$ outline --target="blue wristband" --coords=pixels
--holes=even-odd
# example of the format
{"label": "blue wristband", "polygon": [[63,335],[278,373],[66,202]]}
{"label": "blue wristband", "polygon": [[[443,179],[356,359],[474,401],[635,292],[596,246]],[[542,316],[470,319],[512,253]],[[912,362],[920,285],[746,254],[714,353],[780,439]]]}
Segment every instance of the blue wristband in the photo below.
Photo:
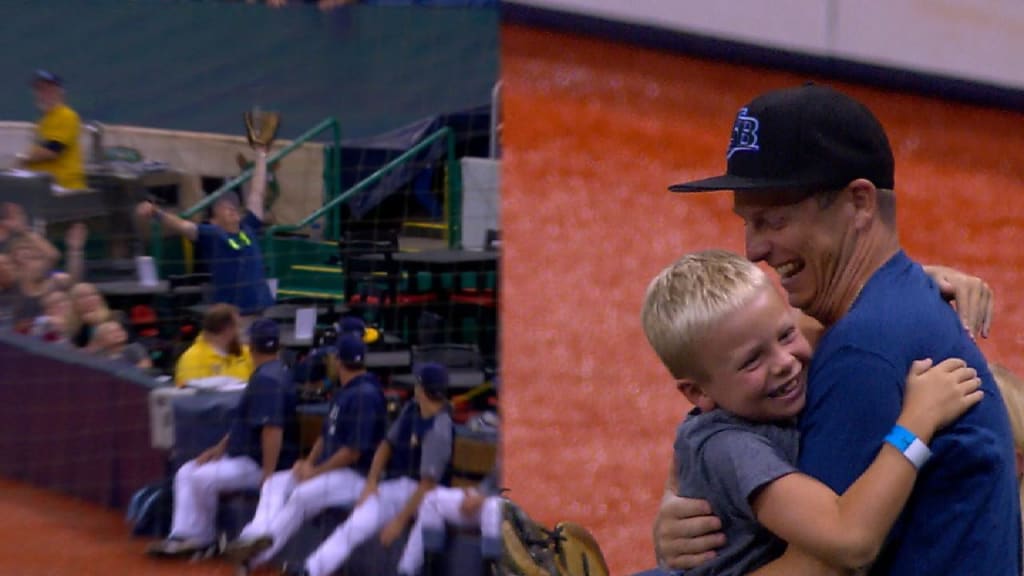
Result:
{"label": "blue wristband", "polygon": [[931,452],[925,444],[911,432],[897,423],[886,437],[885,441],[893,446],[898,450],[919,470],[928,460],[931,456]]}

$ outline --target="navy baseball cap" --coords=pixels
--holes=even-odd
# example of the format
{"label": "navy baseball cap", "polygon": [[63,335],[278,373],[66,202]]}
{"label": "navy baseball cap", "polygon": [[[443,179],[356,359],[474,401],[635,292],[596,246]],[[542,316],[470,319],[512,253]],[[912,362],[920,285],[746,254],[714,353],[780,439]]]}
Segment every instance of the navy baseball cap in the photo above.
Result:
{"label": "navy baseball cap", "polygon": [[695,192],[725,190],[742,191],[802,191],[811,192],[839,190],[860,177],[869,180],[879,189],[894,189],[894,157],[883,126],[867,107],[850,97],[829,87],[808,83],[802,86],[770,91],[759,96],[739,110],[734,123],[727,153],[727,169],[724,175],[669,186],[672,192]]}
{"label": "navy baseball cap", "polygon": [[366,330],[365,322],[361,318],[352,316],[346,316],[341,319],[339,327],[339,334],[351,334],[359,337],[360,338],[364,338]]}
{"label": "navy baseball cap", "polygon": [[63,86],[63,81],[61,77],[54,73],[43,69],[37,69],[32,76],[32,84],[41,83],[39,82],[51,84],[58,86]]}
{"label": "navy baseball cap", "polygon": [[280,331],[278,325],[274,320],[266,318],[257,319],[249,328],[250,346],[255,351],[268,353],[278,351],[280,340]]}
{"label": "navy baseball cap", "polygon": [[449,382],[449,375],[446,367],[438,363],[423,363],[414,367],[413,371],[417,382],[429,396],[440,397],[444,395],[447,390]]}
{"label": "navy baseball cap", "polygon": [[342,333],[339,337],[337,342],[336,349],[337,356],[340,361],[347,364],[364,364],[367,352],[366,345],[360,336],[349,333]]}

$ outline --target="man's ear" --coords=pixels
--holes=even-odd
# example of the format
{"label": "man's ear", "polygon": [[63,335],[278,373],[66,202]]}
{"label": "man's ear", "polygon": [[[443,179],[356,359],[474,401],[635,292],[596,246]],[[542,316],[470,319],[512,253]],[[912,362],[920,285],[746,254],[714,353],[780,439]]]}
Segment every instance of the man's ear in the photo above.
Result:
{"label": "man's ear", "polygon": [[716,404],[705,392],[702,386],[696,380],[686,378],[677,380],[677,389],[693,404],[703,412],[707,412],[716,408]]}
{"label": "man's ear", "polygon": [[865,179],[857,179],[850,183],[848,188],[854,208],[854,224],[857,230],[865,230],[875,218],[878,212],[878,191],[874,184]]}

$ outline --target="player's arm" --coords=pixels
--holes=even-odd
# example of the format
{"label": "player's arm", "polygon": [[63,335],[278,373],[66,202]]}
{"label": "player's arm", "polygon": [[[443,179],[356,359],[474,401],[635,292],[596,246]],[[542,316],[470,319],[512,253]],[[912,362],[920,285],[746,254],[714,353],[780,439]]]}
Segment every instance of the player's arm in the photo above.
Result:
{"label": "player's arm", "polygon": [[264,481],[276,471],[283,442],[283,433],[288,405],[286,401],[287,385],[283,380],[265,373],[258,373],[251,376],[249,386],[253,395],[253,401],[250,405],[250,419],[254,421],[263,423],[261,431],[262,466],[262,477]]}
{"label": "player's arm", "polygon": [[264,425],[261,430],[262,464],[262,478],[265,480],[271,476],[276,470],[279,457],[283,441],[283,427],[274,425]]}
{"label": "player's arm", "polygon": [[452,456],[452,443],[453,426],[446,414],[442,413],[435,418],[433,427],[423,440],[421,456],[420,479],[416,489],[398,514],[382,532],[382,542],[387,545],[397,538],[408,525],[418,510],[425,495],[435,488],[443,477]]}
{"label": "player's arm", "polygon": [[378,485],[392,453],[391,443],[385,438],[380,444],[375,451],[370,470],[366,478],[364,489],[358,501],[357,505],[361,504],[372,495],[376,493]]}
{"label": "player's arm", "polygon": [[[877,555],[911,492],[917,473],[917,467],[891,444],[885,441],[870,467],[839,497],[833,489],[810,476],[797,473],[786,475],[766,485],[751,497],[751,506],[758,521],[793,547],[840,568],[857,569],[869,565]],[[929,362],[915,362],[907,378],[905,403],[896,423],[912,433],[926,445],[935,433],[982,399],[976,372],[960,360],[951,359],[931,368]]]}
{"label": "player's arm", "polygon": [[305,460],[308,465],[312,467],[319,459],[322,454],[323,450],[323,441],[322,437],[317,439]]}
{"label": "player's arm", "polygon": [[195,459],[197,464],[203,464],[221,458],[226,452],[230,435],[231,434],[226,434],[217,444],[203,452]]}
{"label": "player's arm", "polygon": [[344,446],[339,449],[328,459],[319,465],[313,468],[314,475],[321,474],[328,471],[348,467],[357,462],[360,456],[360,452],[348,446]]}
{"label": "player's arm", "polygon": [[183,219],[172,213],[163,210],[155,206],[153,203],[146,201],[139,204],[136,209],[136,214],[143,220],[149,220],[158,221],[166,228],[174,233],[185,237],[192,241],[196,241],[199,235],[198,226],[193,222]]}

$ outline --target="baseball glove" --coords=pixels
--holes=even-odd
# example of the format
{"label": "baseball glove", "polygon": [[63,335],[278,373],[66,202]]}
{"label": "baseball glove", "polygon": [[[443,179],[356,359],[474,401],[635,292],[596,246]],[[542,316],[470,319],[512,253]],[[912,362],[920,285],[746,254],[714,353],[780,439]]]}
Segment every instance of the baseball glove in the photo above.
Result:
{"label": "baseball glove", "polygon": [[609,576],[609,570],[597,542],[585,528],[574,523],[564,522],[558,524],[552,531],[537,524],[515,503],[506,499],[503,504],[503,514],[501,530],[505,553],[495,568],[495,576]]}
{"label": "baseball glove", "polygon": [[243,118],[245,123],[247,140],[252,148],[260,148],[269,149],[276,137],[280,124],[280,113],[265,111],[257,114],[250,111],[243,112]]}

